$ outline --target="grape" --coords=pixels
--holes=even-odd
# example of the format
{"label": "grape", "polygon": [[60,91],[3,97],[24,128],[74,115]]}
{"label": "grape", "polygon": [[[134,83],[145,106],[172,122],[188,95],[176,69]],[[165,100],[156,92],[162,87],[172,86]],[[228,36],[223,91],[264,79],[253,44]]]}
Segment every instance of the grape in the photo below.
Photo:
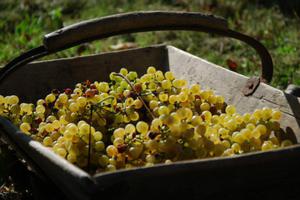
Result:
{"label": "grape", "polygon": [[75,163],[77,160],[77,155],[74,153],[69,153],[67,157],[67,160],[72,163]]}
{"label": "grape", "polygon": [[19,98],[15,95],[11,95],[13,96],[9,96],[7,102],[7,103],[11,105],[16,104],[18,104],[19,100]]}
{"label": "grape", "polygon": [[136,130],[134,125],[132,124],[127,124],[125,127],[125,133],[127,134],[131,134],[135,132]]}
{"label": "grape", "polygon": [[149,126],[146,122],[142,121],[139,121],[136,125],[136,129],[139,133],[143,134],[147,133]]}
{"label": "grape", "polygon": [[165,115],[169,114],[170,111],[168,107],[166,106],[160,106],[158,110],[159,115]]}
{"label": "grape", "polygon": [[30,124],[25,122],[23,122],[20,126],[20,130],[24,132],[24,133],[28,133],[31,128]]}
{"label": "grape", "polygon": [[266,151],[270,150],[274,148],[273,145],[274,144],[270,141],[264,141],[261,148],[263,150],[261,151]]}
{"label": "grape", "polygon": [[51,146],[53,142],[52,138],[48,136],[43,139],[43,144],[46,146]]}
{"label": "grape", "polygon": [[162,123],[161,119],[157,118],[153,119],[153,120],[151,124],[151,128],[152,126],[154,130],[159,130],[162,125]]}
{"label": "grape", "polygon": [[121,74],[125,76],[128,74],[128,70],[125,68],[121,68],[120,71]]}
{"label": "grape", "polygon": [[66,157],[67,153],[66,149],[64,148],[58,148],[56,151],[57,154],[64,158]]}
{"label": "grape", "polygon": [[95,144],[95,150],[98,151],[103,151],[105,149],[105,145],[104,142],[100,141],[97,141]]}
{"label": "grape", "polygon": [[36,112],[39,113],[43,114],[45,111],[46,110],[44,106],[42,105],[38,105],[36,108]]}
{"label": "grape", "polygon": [[155,100],[151,100],[149,103],[149,105],[150,109],[154,109],[155,108],[159,105],[158,101]]}
{"label": "grape", "polygon": [[50,93],[52,94],[47,95],[45,99],[45,100],[47,103],[51,103],[55,101],[56,98],[54,94]]}
{"label": "grape", "polygon": [[[87,101],[88,100],[84,97],[79,97],[77,100],[77,102],[80,107],[84,107],[86,105]],[[71,108],[70,110],[72,111]]]}
{"label": "grape", "polygon": [[123,128],[119,128],[115,130],[113,134],[115,138],[123,138],[125,135],[125,129]]}
{"label": "grape", "polygon": [[95,141],[99,141],[102,140],[103,136],[103,134],[99,131],[97,131],[93,134]]}
{"label": "grape", "polygon": [[290,140],[284,140],[281,142],[281,146],[284,147],[285,147],[293,145],[293,142]]}
{"label": "grape", "polygon": [[4,104],[5,103],[5,99],[1,94],[0,96],[0,104]]}
{"label": "grape", "polygon": [[110,157],[116,156],[118,153],[118,151],[116,147],[112,145],[109,145],[106,149],[107,155]]}
{"label": "grape", "polygon": [[205,102],[201,104],[200,107],[201,111],[206,111],[210,110],[210,104],[209,104]]}
{"label": "grape", "polygon": [[155,67],[151,66],[149,68],[148,66],[147,73],[150,74],[155,74],[156,72],[156,71]]}
{"label": "grape", "polygon": [[172,83],[168,80],[163,80],[161,83],[162,88],[166,90],[167,90],[171,89],[172,85]]}
{"label": "grape", "polygon": [[98,161],[100,165],[100,166],[105,167],[106,167],[109,162],[109,158],[105,155],[104,155],[100,156],[100,157]]}
{"label": "grape", "polygon": [[281,112],[277,110],[273,110],[271,114],[271,116],[273,120],[278,120],[276,121],[280,120],[281,116]]}
{"label": "grape", "polygon": [[236,112],[236,110],[234,106],[232,105],[228,105],[225,110],[227,114],[232,115]]}
{"label": "grape", "polygon": [[172,81],[174,78],[175,80],[175,78],[172,72],[169,71],[165,73],[165,76],[167,80]]}
{"label": "grape", "polygon": [[179,79],[171,72],[163,72],[152,67],[147,68],[147,73],[140,76],[134,71],[129,71],[125,68],[121,69],[119,74],[112,72],[109,77],[111,82],[96,82],[87,81],[76,84],[74,90],[68,88],[61,93],[55,91],[38,100],[35,105],[28,103],[19,103],[19,99],[16,95],[8,96],[0,96],[0,116],[7,118],[20,128],[22,132],[36,140],[73,164],[85,169],[93,169],[97,171],[113,171],[117,169],[145,166],[152,166],[157,163],[170,163],[186,159],[198,159],[222,156],[230,156],[247,152],[271,150],[277,148],[289,146],[294,144],[291,140],[279,138],[277,134],[283,130],[280,126],[281,112],[276,109],[267,108],[257,109],[251,113],[239,114],[233,105],[227,105],[223,96],[215,95],[213,90],[202,90],[199,84],[192,84],[189,88],[186,80]]}
{"label": "grape", "polygon": [[165,102],[168,101],[168,95],[164,93],[160,93],[159,95],[159,99],[161,102]]}

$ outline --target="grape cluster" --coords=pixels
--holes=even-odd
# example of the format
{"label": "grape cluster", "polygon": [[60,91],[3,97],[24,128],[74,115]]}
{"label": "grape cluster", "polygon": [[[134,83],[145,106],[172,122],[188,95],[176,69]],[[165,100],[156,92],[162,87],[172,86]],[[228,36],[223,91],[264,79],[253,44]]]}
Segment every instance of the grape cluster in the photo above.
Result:
{"label": "grape cluster", "polygon": [[140,78],[136,72],[122,68],[119,73],[110,73],[110,82],[93,82],[87,81],[76,84],[74,91],[68,88],[63,91],[54,90],[43,99],[39,99],[36,104],[28,103],[19,103],[19,98],[14,95],[4,97],[0,95],[0,115],[7,118],[19,127],[21,131],[51,149],[57,154],[84,169],[98,172],[142,166],[151,166],[158,163],[170,163],[181,160],[205,158],[220,156],[229,156],[256,151],[263,151],[288,146],[294,144],[286,136],[279,123],[281,112],[275,109],[265,108],[256,110],[252,113],[238,114],[234,106],[226,104],[223,97],[215,94],[212,90],[202,90],[199,84],[188,85],[187,81],[175,78],[172,72],[163,72],[150,66]]}

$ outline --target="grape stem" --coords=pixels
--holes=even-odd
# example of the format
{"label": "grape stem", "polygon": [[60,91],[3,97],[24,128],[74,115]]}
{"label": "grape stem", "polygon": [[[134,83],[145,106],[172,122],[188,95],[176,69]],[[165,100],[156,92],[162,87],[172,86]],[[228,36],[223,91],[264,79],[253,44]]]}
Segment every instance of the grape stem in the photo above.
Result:
{"label": "grape stem", "polygon": [[88,154],[88,171],[92,170],[90,168],[91,149],[91,138],[92,124],[92,116],[93,110],[93,106],[91,103],[90,118],[90,124],[89,135],[89,139]]}
{"label": "grape stem", "polygon": [[143,104],[146,109],[150,114],[153,120],[155,117],[153,113],[152,113],[150,109],[146,104],[140,94],[136,91],[134,87],[128,79],[123,75],[119,73],[115,73],[112,75],[118,76],[122,78],[128,83],[139,99]]}

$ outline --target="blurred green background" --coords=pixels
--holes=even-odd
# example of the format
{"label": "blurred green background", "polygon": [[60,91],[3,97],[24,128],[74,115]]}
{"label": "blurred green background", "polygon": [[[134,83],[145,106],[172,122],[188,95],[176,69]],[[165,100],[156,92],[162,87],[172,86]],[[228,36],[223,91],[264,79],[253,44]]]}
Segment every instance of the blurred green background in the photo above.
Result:
{"label": "blurred green background", "polygon": [[[76,22],[117,13],[142,10],[167,10],[196,11],[213,14],[225,17],[228,21],[231,29],[247,34],[261,41],[269,50],[273,58],[275,69],[272,85],[283,90],[289,83],[300,85],[300,0],[294,0],[206,0],[78,0],[54,0],[50,1],[38,0],[0,0],[0,66],[6,64],[10,60],[25,51],[41,45],[43,35]],[[224,67],[228,67],[238,72],[249,76],[258,74],[260,61],[254,50],[244,44],[231,39],[218,37],[210,34],[179,31],[166,31],[164,32],[153,32],[124,35],[74,47],[46,58],[47,59],[84,55],[130,48],[135,47],[142,47],[154,44],[163,43],[170,44]],[[22,199],[31,198],[30,184],[26,178],[26,171],[7,148],[7,146],[0,143],[0,199],[2,194],[7,193],[15,196],[11,199]]]}
{"label": "blurred green background", "polygon": [[[22,52],[41,44],[43,35],[67,25],[84,20],[124,12],[142,10],[167,10],[196,11],[213,14],[225,17],[228,21],[231,29],[247,34],[259,40],[267,47],[271,54],[275,65],[275,71],[272,85],[283,90],[290,83],[300,85],[300,53],[299,49],[300,43],[300,0],[232,0],[228,1],[222,0],[146,0],[142,1],[134,0],[57,0],[50,1],[36,0],[20,0],[16,1],[6,0],[0,0],[0,65],[3,65]],[[134,47],[141,47],[159,43],[165,43],[174,45],[193,54],[225,67],[230,67],[238,72],[249,76],[259,73],[258,67],[260,63],[258,57],[252,49],[245,45],[232,39],[217,37],[203,33],[176,31],[168,32],[154,32],[125,35],[78,46],[50,57],[51,58],[74,56],[103,52]]]}

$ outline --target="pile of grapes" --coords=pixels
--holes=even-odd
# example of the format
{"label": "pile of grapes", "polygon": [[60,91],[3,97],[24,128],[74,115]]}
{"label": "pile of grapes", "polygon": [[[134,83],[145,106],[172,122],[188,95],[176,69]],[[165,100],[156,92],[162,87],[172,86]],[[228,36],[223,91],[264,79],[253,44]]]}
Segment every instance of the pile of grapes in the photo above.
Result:
{"label": "pile of grapes", "polygon": [[270,108],[265,108],[241,115],[237,113],[234,106],[225,104],[223,97],[215,94],[212,90],[202,90],[198,84],[194,84],[188,87],[186,80],[176,79],[171,71],[164,73],[150,66],[145,74],[139,77],[136,72],[122,68],[119,73],[110,73],[110,82],[93,82],[87,81],[76,84],[74,91],[68,88],[63,91],[54,90],[43,99],[39,99],[36,104],[28,103],[19,103],[19,99],[16,95],[4,97],[0,95],[0,115],[12,121],[23,132],[52,150],[57,154],[83,169],[94,172],[111,171],[118,169],[146,166],[151,166],[158,163],[170,163],[182,160],[206,158],[220,156],[229,156],[256,151],[263,151],[288,146],[293,144],[290,140],[286,139],[279,123],[281,112]]}

